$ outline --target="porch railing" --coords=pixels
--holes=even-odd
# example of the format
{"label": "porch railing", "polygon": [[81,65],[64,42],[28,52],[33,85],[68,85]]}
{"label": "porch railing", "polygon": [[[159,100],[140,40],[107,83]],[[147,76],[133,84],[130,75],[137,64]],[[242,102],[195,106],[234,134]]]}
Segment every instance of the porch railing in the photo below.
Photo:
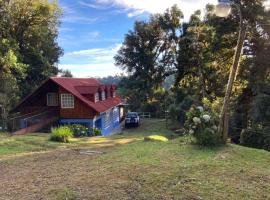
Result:
{"label": "porch railing", "polygon": [[11,118],[8,119],[8,126],[11,132],[17,131],[17,130],[28,127],[34,125],[38,124],[51,117],[59,116],[57,110],[49,110],[47,111],[46,111],[38,113],[36,112],[18,116]]}

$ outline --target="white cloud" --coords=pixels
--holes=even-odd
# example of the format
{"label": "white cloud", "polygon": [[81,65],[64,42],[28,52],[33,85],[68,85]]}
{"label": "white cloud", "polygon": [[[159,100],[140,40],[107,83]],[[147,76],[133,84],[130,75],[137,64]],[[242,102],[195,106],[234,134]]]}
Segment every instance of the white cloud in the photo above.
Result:
{"label": "white cloud", "polygon": [[85,24],[91,24],[97,21],[99,19],[97,18],[85,17],[81,16],[71,15],[64,15],[63,19],[62,17],[62,22],[72,23]]}
{"label": "white cloud", "polygon": [[104,6],[92,3],[90,3],[82,1],[78,1],[78,2],[81,6],[97,9],[102,9],[100,10],[107,9],[107,7],[104,7]]}
{"label": "white cloud", "polygon": [[106,56],[111,55],[109,56],[115,55],[118,50],[121,46],[121,44],[114,44],[116,45],[104,48],[95,48],[83,50],[71,52],[67,53],[66,56],[70,56],[77,57],[77,56],[82,57],[93,57],[93,58]]}
{"label": "white cloud", "polygon": [[127,9],[128,14],[127,14],[129,17],[133,17],[137,15],[139,15],[146,12],[151,14],[155,13],[159,13],[163,12],[168,8],[175,4],[178,5],[185,15],[185,19],[188,19],[189,17],[195,10],[200,9],[204,9],[206,4],[210,3],[212,4],[216,4],[218,0],[158,0],[160,1],[154,0],[96,0],[95,5],[114,6]]}
{"label": "white cloud", "polygon": [[[117,52],[121,45],[122,44],[115,44],[115,45],[104,48],[95,48],[77,51],[66,53],[62,59],[61,59],[63,63],[59,64],[59,68],[63,69],[67,69],[71,71],[75,77],[80,77],[99,76],[103,76],[114,75],[118,73],[122,73],[120,69],[114,65],[114,60],[113,58]],[[64,63],[68,63],[69,64],[64,64]]]}

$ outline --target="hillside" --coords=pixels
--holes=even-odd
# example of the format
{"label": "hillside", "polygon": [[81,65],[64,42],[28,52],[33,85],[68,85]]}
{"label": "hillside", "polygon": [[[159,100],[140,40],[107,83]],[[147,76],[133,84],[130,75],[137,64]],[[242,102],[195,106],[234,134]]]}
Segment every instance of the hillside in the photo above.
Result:
{"label": "hillside", "polygon": [[[270,199],[270,152],[233,145],[227,145],[226,147],[213,149],[196,147],[190,144],[187,138],[179,138],[173,139],[168,142],[143,142],[143,136],[152,134],[171,135],[170,131],[165,130],[164,121],[156,120],[145,120],[141,128],[126,130],[120,135],[105,138],[101,137],[95,138],[73,139],[70,144],[62,145],[47,141],[48,134],[12,137],[0,136],[0,181],[6,187],[0,187],[0,199],[87,199],[216,199],[238,199]],[[89,149],[104,153],[86,154]]]}

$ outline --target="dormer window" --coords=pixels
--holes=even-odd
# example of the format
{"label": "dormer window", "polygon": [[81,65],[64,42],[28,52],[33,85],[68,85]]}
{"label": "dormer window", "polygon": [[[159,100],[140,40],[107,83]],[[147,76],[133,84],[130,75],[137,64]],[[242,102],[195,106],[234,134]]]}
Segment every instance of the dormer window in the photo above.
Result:
{"label": "dormer window", "polygon": [[102,91],[101,96],[103,101],[104,99],[105,101],[105,91]]}
{"label": "dormer window", "polygon": [[95,93],[95,102],[98,102],[99,100],[99,93],[97,93],[99,92]]}
{"label": "dormer window", "polygon": [[109,98],[108,97],[108,92],[109,91],[105,90],[105,99]]}
{"label": "dormer window", "polygon": [[100,101],[102,101],[102,92],[100,91],[98,92],[99,100]]}

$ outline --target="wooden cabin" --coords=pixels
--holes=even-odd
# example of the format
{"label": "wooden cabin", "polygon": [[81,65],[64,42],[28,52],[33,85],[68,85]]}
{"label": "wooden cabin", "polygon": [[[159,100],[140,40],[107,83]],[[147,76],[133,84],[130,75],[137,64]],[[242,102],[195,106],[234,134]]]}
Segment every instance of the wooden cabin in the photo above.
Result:
{"label": "wooden cabin", "polygon": [[[37,89],[19,103],[13,110],[13,112],[20,112],[21,115],[27,117],[21,119],[20,126],[21,129],[27,128],[33,124],[38,125],[34,121],[38,121],[38,120],[27,121],[27,119],[34,119],[35,116],[43,116],[43,119],[39,121],[47,124],[57,120],[61,124],[71,123],[82,124],[90,128],[91,131],[94,127],[101,130],[103,135],[108,135],[119,125],[121,116],[120,113],[121,98],[116,96],[116,89],[115,85],[103,85],[98,80],[91,78],[74,78],[52,77],[43,82]],[[33,131],[33,129],[27,131]]]}

